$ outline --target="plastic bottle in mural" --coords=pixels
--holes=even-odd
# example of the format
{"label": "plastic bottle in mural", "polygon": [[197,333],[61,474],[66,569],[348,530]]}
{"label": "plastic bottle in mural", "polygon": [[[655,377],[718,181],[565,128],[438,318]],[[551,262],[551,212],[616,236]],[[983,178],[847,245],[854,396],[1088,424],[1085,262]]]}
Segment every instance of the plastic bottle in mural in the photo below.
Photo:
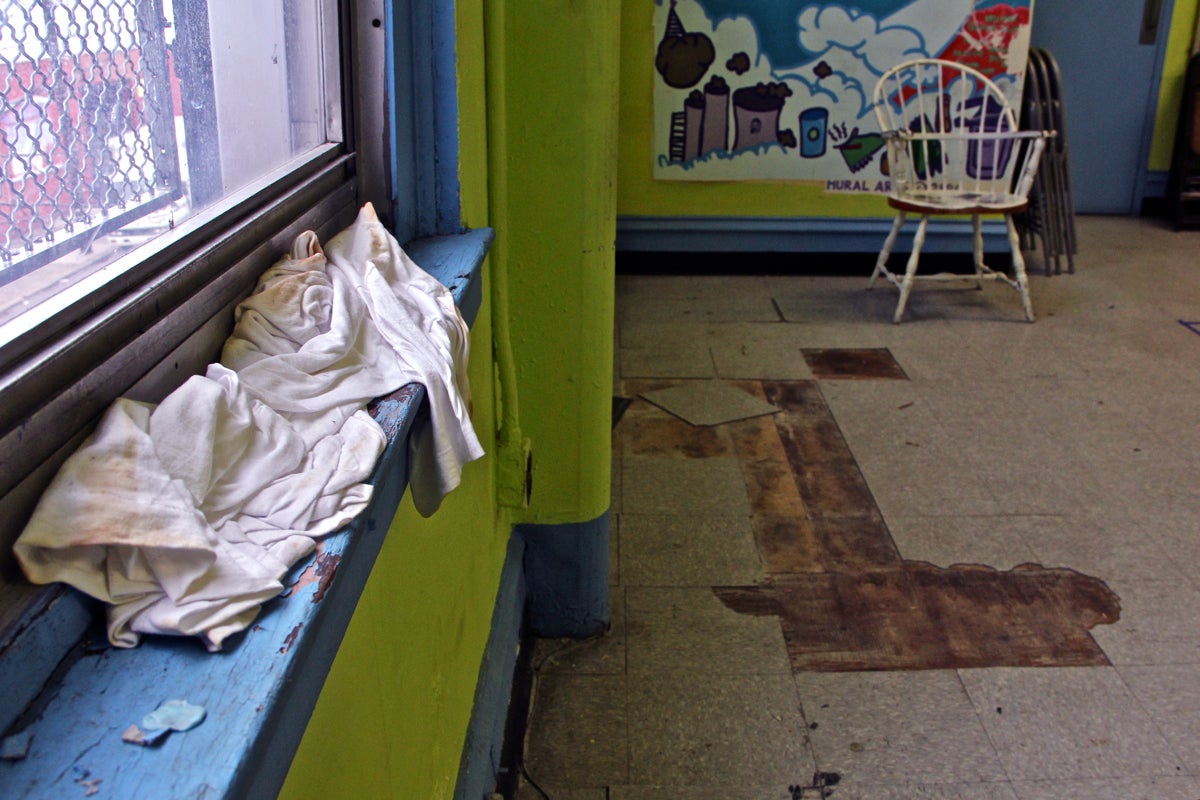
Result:
{"label": "plastic bottle in mural", "polygon": [[816,158],[825,154],[828,119],[828,110],[824,108],[810,108],[801,112],[799,116],[799,125],[801,134],[800,149],[800,155],[804,158]]}

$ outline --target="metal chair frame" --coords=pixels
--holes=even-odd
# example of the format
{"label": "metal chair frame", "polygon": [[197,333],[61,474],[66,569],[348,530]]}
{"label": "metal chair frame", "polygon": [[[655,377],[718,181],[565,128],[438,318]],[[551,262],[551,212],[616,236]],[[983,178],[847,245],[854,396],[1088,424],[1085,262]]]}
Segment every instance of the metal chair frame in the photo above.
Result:
{"label": "metal chair frame", "polygon": [[[881,275],[900,290],[893,321],[901,322],[915,280],[973,279],[980,289],[984,280],[1001,280],[1019,291],[1027,321],[1034,319],[1024,261],[1013,215],[1025,209],[1043,149],[1052,131],[1020,131],[1013,110],[1001,90],[987,77],[968,66],[940,59],[921,59],[900,64],[884,74],[877,83],[874,96],[875,110],[886,142],[890,176],[889,205],[898,212],[878,258],[868,289]],[[930,215],[969,215],[972,219],[974,272],[918,275],[918,264]],[[1012,255],[1012,276],[993,270],[984,263],[981,215],[1003,214]],[[886,261],[909,214],[921,215],[903,276],[889,271]]]}

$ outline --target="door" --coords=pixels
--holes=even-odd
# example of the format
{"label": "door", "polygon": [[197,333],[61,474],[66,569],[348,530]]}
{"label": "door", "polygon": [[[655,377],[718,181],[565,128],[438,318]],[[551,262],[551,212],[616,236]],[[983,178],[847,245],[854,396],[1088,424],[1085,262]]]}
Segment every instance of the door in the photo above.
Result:
{"label": "door", "polygon": [[1161,70],[1174,0],[1035,0],[1031,44],[1048,49],[1061,66],[1075,208],[1078,213],[1111,214],[1140,213]]}

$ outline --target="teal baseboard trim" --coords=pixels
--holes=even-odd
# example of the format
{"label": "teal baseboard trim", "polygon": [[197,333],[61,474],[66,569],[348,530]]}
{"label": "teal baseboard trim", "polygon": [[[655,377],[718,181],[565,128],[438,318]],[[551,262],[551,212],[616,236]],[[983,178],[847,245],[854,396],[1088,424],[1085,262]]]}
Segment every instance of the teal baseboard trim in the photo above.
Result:
{"label": "teal baseboard trim", "polygon": [[[527,601],[527,590],[523,569],[525,545],[523,538],[514,534],[510,539],[493,613],[491,629],[481,665],[454,798],[458,800],[480,800],[494,791],[501,776],[506,730],[509,724],[510,704],[521,645],[523,620]],[[526,713],[526,708],[517,713]]]}
{"label": "teal baseboard trim", "polygon": [[525,541],[524,570],[528,591],[528,616],[531,634],[548,638],[589,636],[603,631],[611,621],[608,591],[610,517],[607,512],[600,517],[588,522],[549,525],[525,524],[517,526],[518,535]]}
{"label": "teal baseboard trim", "polygon": [[[756,252],[867,253],[878,252],[892,225],[892,218],[866,218],[667,216],[619,216],[617,222],[617,250],[657,252]],[[972,237],[970,220],[930,220],[923,252],[970,252]],[[1008,247],[1004,223],[998,219],[986,219],[983,224],[985,250],[1004,250]],[[894,252],[910,252],[914,222],[906,224],[897,242]]]}
{"label": "teal baseboard trim", "polygon": [[1143,200],[1148,199],[1157,199],[1166,197],[1170,178],[1169,172],[1164,170],[1151,170],[1146,173],[1143,195]]}

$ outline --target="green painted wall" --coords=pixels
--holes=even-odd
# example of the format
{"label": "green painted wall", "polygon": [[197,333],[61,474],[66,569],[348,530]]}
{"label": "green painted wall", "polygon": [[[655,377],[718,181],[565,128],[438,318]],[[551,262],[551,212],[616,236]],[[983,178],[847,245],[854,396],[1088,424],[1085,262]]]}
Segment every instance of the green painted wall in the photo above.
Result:
{"label": "green painted wall", "polygon": [[[468,227],[494,226],[498,236],[485,268],[485,301],[473,328],[470,372],[476,429],[490,455],[466,468],[463,482],[430,520],[418,516],[407,499],[400,509],[341,646],[281,795],[304,800],[390,796],[426,800],[452,797],[509,535],[515,522],[585,522],[601,516],[609,505],[618,24],[616,0],[505,5],[484,0],[459,0],[456,7],[462,213]],[[524,484],[524,441],[529,440],[535,480],[529,507],[513,500],[511,481]]]}

